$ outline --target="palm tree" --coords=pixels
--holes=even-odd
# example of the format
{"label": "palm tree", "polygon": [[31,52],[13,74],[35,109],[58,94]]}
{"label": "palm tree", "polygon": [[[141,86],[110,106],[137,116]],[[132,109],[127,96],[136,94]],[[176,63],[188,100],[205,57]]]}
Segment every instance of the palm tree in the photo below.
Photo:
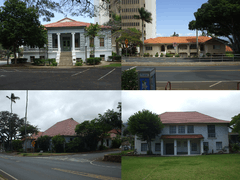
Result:
{"label": "palm tree", "polygon": [[86,30],[85,36],[88,37],[90,37],[90,41],[92,38],[93,44],[90,43],[90,47],[94,48],[93,49],[93,54],[95,57],[95,51],[94,40],[97,35],[98,37],[98,33],[101,29],[100,24],[99,26],[97,22],[95,25],[91,23],[90,26],[85,28]]}
{"label": "palm tree", "polygon": [[152,13],[149,12],[142,7],[141,9],[138,9],[139,15],[134,15],[134,18],[137,19],[141,19],[142,21],[142,33],[143,49],[143,55],[144,53],[144,29],[143,31],[144,27],[144,22],[151,23],[152,23]]}
{"label": "palm tree", "polygon": [[[16,101],[14,100],[21,99],[13,94],[15,93],[11,93],[11,97],[6,96],[7,98],[11,100],[11,116],[12,114],[12,102],[16,103]],[[10,147],[12,151],[12,134],[11,129],[12,129],[11,125],[11,121],[10,124]]]}

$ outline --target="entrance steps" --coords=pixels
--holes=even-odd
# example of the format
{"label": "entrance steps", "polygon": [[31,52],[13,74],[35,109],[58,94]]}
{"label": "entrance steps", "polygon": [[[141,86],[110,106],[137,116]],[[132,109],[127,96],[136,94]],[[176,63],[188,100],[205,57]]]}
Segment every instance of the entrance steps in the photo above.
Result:
{"label": "entrance steps", "polygon": [[72,52],[70,51],[65,51],[67,52],[62,51],[60,55],[60,59],[59,66],[72,66],[73,65],[72,62]]}

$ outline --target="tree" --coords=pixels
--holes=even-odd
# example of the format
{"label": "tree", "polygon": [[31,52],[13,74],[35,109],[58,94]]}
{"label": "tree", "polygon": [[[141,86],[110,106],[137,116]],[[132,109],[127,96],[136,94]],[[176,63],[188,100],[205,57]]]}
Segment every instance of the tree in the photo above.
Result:
{"label": "tree", "polygon": [[136,72],[136,68],[129,70],[127,70],[123,71],[121,77],[121,86],[122,90],[138,90],[138,73]]}
{"label": "tree", "polygon": [[233,126],[233,130],[231,131],[238,133],[239,133],[240,136],[240,114],[237,114],[239,115],[234,115],[236,116],[232,117],[231,123],[230,121],[230,126]]}
{"label": "tree", "polygon": [[141,110],[143,111],[139,111],[133,115],[128,119],[128,127],[130,132],[135,135],[141,140],[143,141],[147,141],[149,152],[149,154],[152,154],[151,145],[151,141],[154,140],[157,135],[160,134],[164,126],[163,126],[159,116],[156,114],[148,110]]}
{"label": "tree", "polygon": [[116,52],[118,56],[119,54],[119,44],[116,40],[118,39],[119,35],[120,34],[115,34],[115,33],[120,31],[118,30],[121,30],[122,25],[121,21],[121,17],[120,15],[112,14],[112,17],[108,22],[104,23],[104,26],[110,26],[111,28],[111,30],[112,38],[116,38],[115,42],[116,44]]}
{"label": "tree", "polygon": [[65,138],[63,136],[59,135],[54,135],[56,136],[52,137],[52,140],[53,148],[57,153],[64,152]]}
{"label": "tree", "polygon": [[[121,46],[127,48],[125,44],[125,40],[127,39],[128,41],[128,45],[129,49],[135,48],[135,52],[136,50],[136,46],[142,45],[144,43],[140,40],[141,34],[141,33],[138,29],[134,28],[130,28],[126,29],[120,30],[114,33],[115,37],[117,35],[120,37],[115,40],[121,44]],[[124,49],[125,48],[123,48],[123,52],[125,52]]]}
{"label": "tree", "polygon": [[27,8],[25,3],[18,0],[7,0],[4,4],[0,9],[0,42],[5,49],[10,49],[11,47],[14,53],[15,63],[17,63],[16,56],[17,51],[21,45],[36,46],[42,48],[47,42],[47,32],[44,27],[40,23],[38,14],[36,8],[32,7]]}
{"label": "tree", "polygon": [[51,137],[46,135],[44,136],[42,136],[38,137],[37,142],[38,145],[40,149],[44,151],[44,152],[49,151],[50,147],[50,141]]}
{"label": "tree", "polygon": [[143,55],[144,53],[144,22],[151,23],[152,23],[152,13],[149,12],[142,7],[141,9],[138,9],[139,15],[134,15],[134,18],[137,19],[141,19],[142,21],[142,34],[143,50]]}
{"label": "tree", "polygon": [[[36,135],[38,132],[38,127],[36,126],[30,125],[28,122],[26,125],[26,133],[28,136],[32,136],[35,132]],[[20,135],[18,136],[21,136],[22,140],[25,136],[25,125],[21,126],[19,129]]]}
{"label": "tree", "polygon": [[12,144],[13,146],[13,150],[16,151],[20,151],[22,148],[22,141],[20,140],[13,140]]}
{"label": "tree", "polygon": [[175,31],[174,34],[169,37],[175,37],[173,36],[179,37],[179,34],[175,34],[177,33]]}
{"label": "tree", "polygon": [[[93,54],[91,55],[95,56],[95,51],[94,40],[96,36],[99,36],[98,33],[101,29],[101,27],[96,23],[95,25],[91,23],[90,26],[85,28],[87,32],[86,31],[85,36],[90,38],[90,47],[94,48],[93,49]],[[92,41],[92,45],[91,43]]]}
{"label": "tree", "polygon": [[24,123],[24,118],[22,118],[20,119],[17,114],[13,114],[7,111],[1,111],[0,114],[0,133],[5,137],[8,143],[8,146],[11,150],[11,140],[14,136],[14,139],[17,139],[17,134],[19,130],[19,129]]}
{"label": "tree", "polygon": [[220,36],[225,37],[229,39],[230,43],[226,41],[221,41],[226,45],[227,45],[232,48],[234,53],[239,54],[240,54],[240,31],[239,33],[240,25],[240,19],[238,18],[240,15],[240,1],[226,0],[208,0],[208,2],[203,4],[202,5],[194,14],[196,20],[191,21],[189,24],[189,30],[196,30],[207,31],[208,35],[209,35],[214,38],[217,36]]}

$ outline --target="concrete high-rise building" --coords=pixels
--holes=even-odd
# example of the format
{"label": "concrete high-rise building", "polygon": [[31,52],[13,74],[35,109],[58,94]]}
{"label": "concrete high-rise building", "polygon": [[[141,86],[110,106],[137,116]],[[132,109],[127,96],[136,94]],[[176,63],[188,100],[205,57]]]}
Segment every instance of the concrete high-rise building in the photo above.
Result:
{"label": "concrete high-rise building", "polygon": [[[114,0],[110,0],[109,4],[105,4],[105,10],[100,11],[98,16],[94,18],[94,23],[97,23],[101,25],[105,23],[106,22],[108,22],[112,15],[112,13],[114,13],[118,15],[121,15],[122,23],[122,27],[123,29],[130,28],[134,28],[138,29],[142,32],[142,21],[137,19],[134,19],[134,15],[139,15],[138,9],[142,8],[143,7],[148,11],[152,13],[152,23],[148,23],[144,22],[144,25],[145,39],[154,38],[156,38],[156,0],[119,0],[119,3],[118,8],[112,1]],[[102,5],[102,0],[94,0],[94,5],[97,6]]]}

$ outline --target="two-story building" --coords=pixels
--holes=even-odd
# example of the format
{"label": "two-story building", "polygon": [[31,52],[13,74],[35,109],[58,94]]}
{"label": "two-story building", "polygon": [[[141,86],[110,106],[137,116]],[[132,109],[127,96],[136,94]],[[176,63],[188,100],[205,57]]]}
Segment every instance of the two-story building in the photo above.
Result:
{"label": "two-story building", "polygon": [[90,23],[81,22],[68,18],[63,19],[56,22],[44,25],[47,30],[48,38],[48,43],[46,47],[40,49],[37,47],[29,47],[25,46],[23,54],[24,54],[24,58],[28,58],[28,62],[32,62],[34,58],[51,59],[56,59],[56,62],[61,65],[74,65],[77,59],[81,59],[85,62],[87,57],[89,58],[92,50],[92,46],[95,46],[95,57],[101,57],[107,61],[108,56],[112,55],[111,31],[110,27],[105,26],[101,26],[101,30],[98,34],[100,35],[92,39],[85,36],[86,32],[85,27],[89,27]]}
{"label": "two-story building", "polygon": [[[217,38],[212,39],[214,38],[203,36],[199,36],[198,39],[198,46],[199,52],[197,52],[196,36],[182,36],[178,37],[174,36],[175,37],[160,37],[148,39],[144,41],[145,45],[145,53],[149,53],[151,55],[155,56],[156,53],[166,55],[166,53],[173,54],[179,54],[181,58],[182,57],[190,57],[195,56],[199,53],[200,56],[206,56],[206,53],[210,53],[211,55],[216,54],[225,54],[226,50],[226,46],[224,43],[224,41]],[[173,46],[176,45],[176,47]]]}
{"label": "two-story building", "polygon": [[[197,112],[165,112],[159,116],[164,126],[161,134],[157,135],[151,143],[151,147],[153,154],[168,155],[180,155],[185,154],[187,155],[200,154],[204,153],[204,146],[208,147],[208,153],[218,153],[219,151],[226,150],[225,153],[230,153],[228,148],[229,144],[228,133],[228,128],[230,121],[220,120],[210,116]],[[138,154],[147,154],[148,149],[147,142],[139,140],[135,135],[135,148]]]}

